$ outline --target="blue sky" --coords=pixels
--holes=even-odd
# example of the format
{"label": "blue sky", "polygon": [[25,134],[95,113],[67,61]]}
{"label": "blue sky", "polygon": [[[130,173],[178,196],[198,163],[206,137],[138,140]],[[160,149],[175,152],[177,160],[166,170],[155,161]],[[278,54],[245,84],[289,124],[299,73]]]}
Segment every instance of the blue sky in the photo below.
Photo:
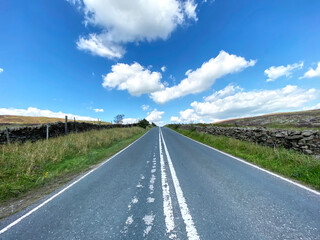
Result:
{"label": "blue sky", "polygon": [[145,118],[159,124],[174,122],[211,122],[230,118],[251,116],[274,112],[292,111],[320,108],[320,13],[320,2],[316,0],[273,0],[217,0],[213,1],[173,0],[136,1],[128,0],[86,0],[28,1],[20,0],[10,1],[0,0],[0,114],[8,114],[42,116],[75,116],[79,119],[87,117],[111,122],[116,114],[123,113],[127,122]]}

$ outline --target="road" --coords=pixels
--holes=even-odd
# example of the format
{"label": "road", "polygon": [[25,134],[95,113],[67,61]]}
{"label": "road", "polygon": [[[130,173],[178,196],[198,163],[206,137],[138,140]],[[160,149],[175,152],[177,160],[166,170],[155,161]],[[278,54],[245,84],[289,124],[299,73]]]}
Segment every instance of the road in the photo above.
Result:
{"label": "road", "polygon": [[309,190],[242,162],[227,155],[198,143],[166,128],[153,128],[141,138],[98,168],[81,177],[25,210],[14,215],[0,222],[0,239],[211,239],[320,239],[320,193]]}

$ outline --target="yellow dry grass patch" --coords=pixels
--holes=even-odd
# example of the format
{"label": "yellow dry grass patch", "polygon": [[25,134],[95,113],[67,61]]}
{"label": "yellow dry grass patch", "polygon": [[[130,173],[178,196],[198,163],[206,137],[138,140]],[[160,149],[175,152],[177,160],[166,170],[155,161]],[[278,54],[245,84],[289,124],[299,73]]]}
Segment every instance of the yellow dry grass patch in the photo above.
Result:
{"label": "yellow dry grass patch", "polygon": [[[21,193],[33,188],[44,183],[48,180],[60,176],[65,173],[78,172],[85,169],[91,165],[96,163],[102,158],[109,154],[113,154],[128,144],[135,137],[147,131],[139,127],[133,127],[131,128],[121,128],[98,130],[94,130],[86,132],[74,134],[70,134],[66,136],[56,138],[52,138],[47,141],[41,140],[34,143],[28,142],[24,144],[20,144],[16,143],[8,145],[0,145],[0,201],[17,196]],[[113,148],[112,151],[107,150]]]}

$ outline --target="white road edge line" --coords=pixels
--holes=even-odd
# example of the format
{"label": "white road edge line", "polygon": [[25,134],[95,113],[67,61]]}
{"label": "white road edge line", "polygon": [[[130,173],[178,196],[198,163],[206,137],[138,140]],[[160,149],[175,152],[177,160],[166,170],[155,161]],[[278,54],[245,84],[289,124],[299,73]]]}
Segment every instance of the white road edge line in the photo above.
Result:
{"label": "white road edge line", "polygon": [[292,184],[298,187],[303,189],[320,196],[320,192],[317,191],[307,187],[303,185],[292,180],[286,178],[275,173],[269,171],[258,166],[248,162],[242,159],[236,157],[230,154],[224,152],[213,147],[207,145],[191,138],[183,135],[175,131],[170,129],[172,131],[178,134],[195,142],[211,149],[228,156],[236,160],[255,168],[260,170],[282,180]]}
{"label": "white road edge line", "polygon": [[173,212],[172,203],[169,186],[165,170],[165,165],[163,155],[162,147],[161,143],[160,128],[159,129],[159,147],[161,171],[161,180],[163,196],[163,207],[165,218],[166,228],[166,232],[169,233],[174,229],[174,219]]}
{"label": "white road edge line", "polygon": [[186,200],[184,197],[183,192],[180,186],[179,180],[178,179],[169,153],[162,133],[161,128],[158,129],[160,129],[160,133],[163,143],[168,162],[169,167],[171,174],[175,190],[182,217],[186,226],[187,235],[189,240],[198,240],[200,239],[196,229],[191,215],[187,205]]}
{"label": "white road edge line", "polygon": [[10,224],[4,228],[0,230],[0,235],[8,230],[12,227],[17,224],[22,220],[30,215],[51,201],[55,198],[60,195],[67,190],[90,174],[102,166],[127,149],[135,143],[144,137],[149,131],[142,136],[126,147],[114,155],[98,165],[98,166],[87,173],[81,177],[80,178],[64,188],[60,191],[42,203],[25,214]]}

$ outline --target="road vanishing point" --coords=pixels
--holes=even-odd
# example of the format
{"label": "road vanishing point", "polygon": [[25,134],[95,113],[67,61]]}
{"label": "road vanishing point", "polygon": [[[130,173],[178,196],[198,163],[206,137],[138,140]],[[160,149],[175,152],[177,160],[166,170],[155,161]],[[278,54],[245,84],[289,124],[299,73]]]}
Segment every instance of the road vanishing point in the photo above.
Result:
{"label": "road vanishing point", "polygon": [[320,239],[320,194],[315,191],[264,170],[185,137],[167,128],[155,127],[129,146],[97,167],[24,210],[0,222],[0,239],[133,239],[186,239],[190,240],[203,239],[215,240],[232,239],[273,239]]}

